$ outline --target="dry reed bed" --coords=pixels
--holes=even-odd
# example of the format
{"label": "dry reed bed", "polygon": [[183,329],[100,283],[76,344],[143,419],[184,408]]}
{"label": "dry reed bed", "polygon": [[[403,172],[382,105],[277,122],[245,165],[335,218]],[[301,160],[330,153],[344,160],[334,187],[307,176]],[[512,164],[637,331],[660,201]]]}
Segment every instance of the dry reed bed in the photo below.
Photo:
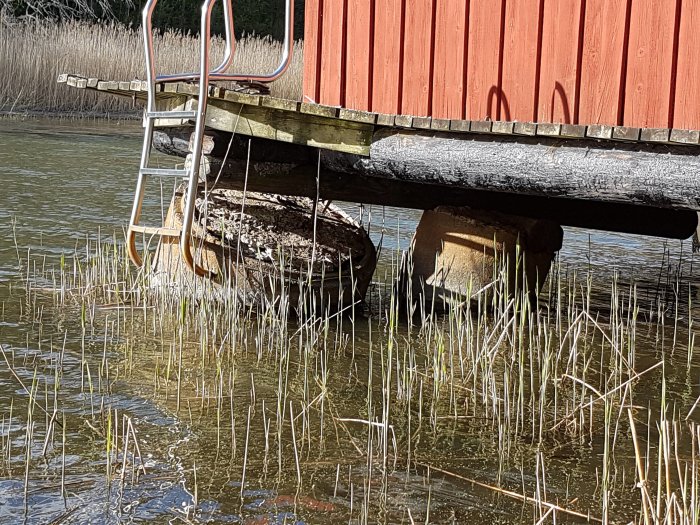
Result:
{"label": "dry reed bed", "polygon": [[[116,24],[92,24],[81,22],[67,22],[59,24],[37,23],[0,26],[0,112],[20,112],[24,110],[97,114],[135,112],[139,110],[130,99],[75,90],[55,82],[60,73],[69,73],[110,80],[130,80],[146,76],[141,32]],[[154,40],[158,74],[192,71],[198,71],[198,38],[170,31],[156,36]],[[277,66],[281,52],[281,44],[266,38],[245,37],[237,42],[233,72],[270,72]],[[301,100],[302,54],[304,45],[297,41],[292,64],[286,74],[271,85],[271,94],[285,98]],[[218,63],[223,53],[224,42],[215,37],[212,48],[212,67]]]}
{"label": "dry reed bed", "polygon": [[[150,273],[131,268],[121,241],[90,243],[80,255],[62,260],[55,270],[24,263],[27,288],[25,312],[42,320],[47,286],[61,315],[81,319],[83,347],[72,351],[81,355],[82,390],[89,401],[93,424],[101,427],[108,480],[137,484],[142,461],[132,420],[123,413],[120,434],[113,429],[118,414],[105,409],[115,376],[143,386],[178,416],[192,424],[192,410],[201,409],[198,433],[207,436],[218,457],[228,457],[225,470],[198,456],[186,479],[193,498],[186,519],[196,519],[197,495],[207,494],[198,480],[232,476],[241,480],[240,495],[270,483],[306,494],[318,480],[335,481],[333,502],[344,501],[338,520],[398,519],[397,505],[412,522],[444,522],[450,517],[444,507],[431,508],[430,491],[422,510],[392,501],[392,492],[420,472],[431,472],[478,491],[523,503],[535,524],[590,516],[591,521],[696,524],[700,517],[700,429],[693,421],[692,398],[672,396],[665,386],[685,374],[670,365],[692,363],[694,340],[678,338],[677,324],[667,326],[663,310],[679,306],[657,303],[644,312],[638,301],[636,287],[611,282],[610,307],[602,316],[591,307],[592,279],[563,274],[558,266],[549,280],[545,303],[531,303],[527,293],[509,294],[503,272],[495,274],[493,288],[444,316],[433,315],[431,307],[419,308],[415,321],[400,321],[401,300],[394,290],[398,254],[392,272],[371,313],[380,322],[368,325],[369,346],[355,349],[356,330],[364,324],[356,306],[345,305],[345,315],[313,314],[304,303],[289,306],[283,291],[279,302],[244,306],[233,282],[223,299],[196,301],[177,288],[152,293]],[[474,475],[444,460],[432,445],[457,430],[481,439],[499,467],[490,476]],[[560,446],[577,448],[595,463],[595,479],[586,484],[548,470]],[[29,397],[56,388],[49,379],[60,374],[51,365],[39,372],[34,358],[34,373],[25,361],[24,377],[35,377]],[[28,409],[25,443],[53,441],[51,424],[28,424],[38,416]],[[85,347],[86,335],[127,340],[110,349]],[[13,456],[4,445],[6,470],[18,470],[33,452]],[[46,414],[62,413],[60,393],[37,403]],[[656,342],[656,354],[639,359],[636,348],[640,339]],[[522,472],[522,482],[502,480],[501,474],[515,467]],[[106,318],[99,305],[118,309]],[[365,394],[346,397],[348,388]],[[572,492],[559,493],[564,482]],[[297,319],[288,315],[297,306]],[[281,283],[284,288],[304,283]]]}

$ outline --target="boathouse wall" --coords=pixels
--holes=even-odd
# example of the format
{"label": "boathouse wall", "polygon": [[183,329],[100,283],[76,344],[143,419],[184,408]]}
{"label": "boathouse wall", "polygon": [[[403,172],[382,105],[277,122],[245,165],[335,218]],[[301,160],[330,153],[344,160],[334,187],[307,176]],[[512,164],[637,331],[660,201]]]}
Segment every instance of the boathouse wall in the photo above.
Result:
{"label": "boathouse wall", "polygon": [[591,125],[599,124],[648,128],[700,129],[700,0],[305,0],[304,100],[366,111],[450,119],[524,121]]}

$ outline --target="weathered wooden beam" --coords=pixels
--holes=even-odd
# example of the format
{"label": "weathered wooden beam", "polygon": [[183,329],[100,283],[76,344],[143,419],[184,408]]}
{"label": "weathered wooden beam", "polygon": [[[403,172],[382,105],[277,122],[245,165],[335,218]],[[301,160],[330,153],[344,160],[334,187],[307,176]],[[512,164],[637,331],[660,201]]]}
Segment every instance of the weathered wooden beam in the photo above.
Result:
{"label": "weathered wooden beam", "polygon": [[[697,212],[685,210],[674,210],[644,206],[579,201],[568,199],[552,199],[474,190],[457,190],[434,185],[406,182],[362,175],[350,175],[324,170],[320,171],[319,188],[319,197],[324,200],[335,200],[418,209],[433,209],[441,205],[462,206],[535,218],[549,219],[559,224],[583,228],[683,239],[689,238],[695,232],[697,225]],[[248,190],[301,196],[316,197],[315,169],[310,165],[300,166],[278,164],[273,167],[254,162],[247,183]],[[245,162],[234,161],[226,165],[219,183],[223,187],[242,190],[244,186]],[[218,173],[218,166],[214,165],[211,173]]]}
{"label": "weathered wooden beam", "polygon": [[[683,239],[692,235],[697,225],[697,214],[692,211],[667,209],[650,206],[512,194],[492,191],[483,191],[374,176],[367,174],[334,172],[322,163],[320,174],[320,198],[419,209],[433,209],[440,205],[464,206],[550,220],[569,226]],[[250,142],[251,165],[248,171],[248,190],[311,197],[316,196],[317,149],[272,141],[214,132],[210,139],[213,143],[210,159],[211,175],[215,177],[221,174],[218,184],[233,189],[242,189],[245,183],[246,161]],[[154,136],[154,145],[159,151],[183,157],[188,153],[189,131],[173,130],[157,130]],[[222,160],[227,150],[229,159],[224,165]]]}
{"label": "weathered wooden beam", "polygon": [[322,152],[323,165],[333,171],[397,179],[410,182],[437,184],[457,188],[529,195],[669,208],[700,210],[700,148],[687,146],[630,144],[619,142],[580,141],[575,143],[558,139],[499,137],[499,141],[475,136],[459,136],[447,133],[381,129],[375,133],[369,155],[365,157],[327,151]]}
{"label": "weathered wooden beam", "polygon": [[[210,99],[207,109],[206,126],[216,130],[244,134],[252,137],[268,139],[360,155],[368,155],[371,142],[374,125],[310,113],[282,110],[267,106],[245,104],[217,99]],[[197,99],[189,99],[185,107],[189,109],[196,109]]]}

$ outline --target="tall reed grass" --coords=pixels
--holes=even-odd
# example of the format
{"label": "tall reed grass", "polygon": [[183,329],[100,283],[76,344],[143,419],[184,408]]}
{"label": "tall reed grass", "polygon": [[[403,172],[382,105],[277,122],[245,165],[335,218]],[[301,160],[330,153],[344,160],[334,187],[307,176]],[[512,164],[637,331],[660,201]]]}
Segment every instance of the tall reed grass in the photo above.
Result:
{"label": "tall reed grass", "polygon": [[[69,73],[108,80],[129,80],[145,77],[144,54],[140,29],[131,29],[115,23],[97,24],[82,22],[66,22],[61,24],[41,23],[28,23],[5,26],[0,24],[0,112],[38,111],[80,113],[136,113],[140,110],[131,99],[70,88],[56,83],[59,73]],[[169,31],[158,35],[154,38],[157,73],[169,73],[198,71],[198,37]],[[278,65],[282,45],[268,38],[249,36],[237,41],[235,60],[232,72],[270,72]],[[301,100],[302,57],[303,46],[300,40],[295,45],[293,62],[286,74],[271,85],[271,94],[284,98]],[[223,55],[224,43],[221,38],[213,38],[211,63],[215,66]]]}
{"label": "tall reed grass", "polygon": [[[227,458],[225,475],[241,480],[236,490],[242,500],[273,483],[282,491],[296,486],[298,502],[322,485],[343,522],[399,521],[398,506],[408,522],[437,523],[469,519],[468,505],[439,506],[440,492],[430,495],[432,485],[446,479],[463,486],[464,496],[512,500],[528,509],[515,521],[537,523],[580,522],[697,524],[700,520],[700,431],[692,420],[694,396],[675,395],[666,388],[685,374],[670,364],[692,362],[694,339],[678,340],[665,315],[682,304],[642,304],[635,284],[610,283],[608,306],[592,305],[593,278],[555,267],[543,294],[533,302],[528,293],[510,293],[503,269],[496,269],[492,289],[437,316],[430,305],[416,310],[416,316],[401,320],[402,300],[395,290],[400,254],[395,254],[387,282],[378,282],[369,311],[351,308],[342,315],[312,312],[301,301],[293,319],[284,292],[280,301],[245,304],[234,293],[212,300],[194,300],[175,288],[152,289],[154,275],[130,266],[121,239],[92,242],[53,268],[27,260],[23,265],[27,286],[25,311],[42,323],[48,289],[61,316],[80,318],[82,391],[89,401],[90,421],[99,421],[109,480],[125,484],[141,466],[137,425],[122,414],[121,437],[113,426],[120,419],[103,408],[115,377],[141,385],[211,441],[211,456]],[[186,518],[195,521],[197,503],[211,490],[200,482],[222,474],[215,463],[198,455],[185,481],[192,497]],[[465,459],[451,456],[460,439],[476,438],[498,468],[477,473],[461,466]],[[421,509],[412,501],[392,502],[392,494],[420,474],[429,488]],[[592,463],[588,481],[556,471],[566,453]],[[48,402],[34,400],[43,387],[27,386],[30,408],[38,402],[43,414],[61,413],[61,395]],[[4,449],[8,466],[24,466],[26,480],[31,479],[24,455]],[[43,424],[26,424],[26,444],[50,433]],[[102,335],[106,346],[89,349],[84,334]],[[139,339],[148,340],[152,350],[139,349]],[[126,341],[108,349],[106,342],[117,338]],[[28,409],[27,422],[39,419]],[[192,418],[201,409],[199,427]],[[358,332],[365,342],[356,345]]]}

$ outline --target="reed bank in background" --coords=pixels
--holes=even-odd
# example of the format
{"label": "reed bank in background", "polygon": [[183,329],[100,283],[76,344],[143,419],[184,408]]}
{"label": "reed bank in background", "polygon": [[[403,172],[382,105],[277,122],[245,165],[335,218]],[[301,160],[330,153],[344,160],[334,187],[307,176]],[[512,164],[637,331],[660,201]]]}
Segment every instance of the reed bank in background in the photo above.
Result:
{"label": "reed bank in background", "polygon": [[[0,113],[11,114],[34,112],[61,113],[74,115],[124,117],[139,116],[141,105],[129,99],[101,96],[94,92],[73,92],[56,83],[58,75],[67,71],[80,72],[86,76],[99,76],[103,78],[126,79],[145,78],[141,29],[131,29],[117,23],[102,24],[76,21],[63,23],[37,22],[0,25],[0,70],[3,74],[0,80]],[[173,72],[187,70],[195,71],[198,67],[198,37],[174,31],[167,31],[157,35],[154,40],[157,59],[162,72]],[[234,71],[274,70],[281,52],[281,44],[268,37],[249,36],[238,39]],[[295,46],[293,62],[285,76],[271,85],[271,92],[274,96],[299,100],[301,96],[301,77],[303,57],[303,45],[300,40]],[[216,38],[211,46],[215,58],[223,54],[224,40]]]}

